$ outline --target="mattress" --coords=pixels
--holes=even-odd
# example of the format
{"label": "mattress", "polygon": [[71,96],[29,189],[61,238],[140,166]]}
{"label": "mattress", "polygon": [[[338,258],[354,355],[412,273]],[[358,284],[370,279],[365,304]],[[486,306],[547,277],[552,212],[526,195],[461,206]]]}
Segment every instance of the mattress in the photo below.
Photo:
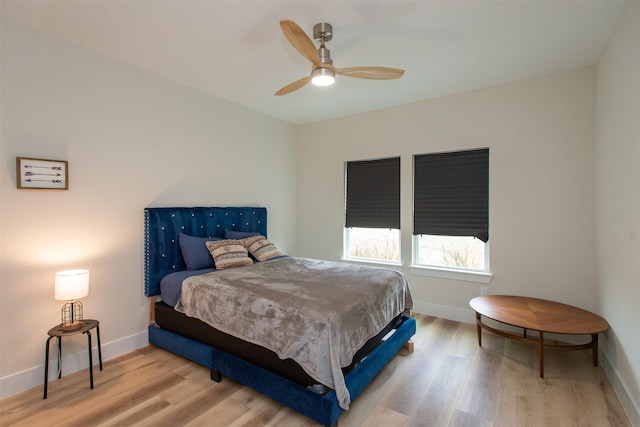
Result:
{"label": "mattress", "polygon": [[[163,302],[156,302],[155,307],[155,319],[158,326],[163,329],[208,345],[243,359],[303,386],[313,386],[318,383],[312,378],[292,359],[281,359],[273,351],[237,338],[217,330],[198,319],[186,316]],[[353,369],[367,354],[373,350],[388,333],[402,324],[406,317],[399,315],[394,319],[374,337],[367,341],[355,354],[350,364],[342,370],[345,375]]]}

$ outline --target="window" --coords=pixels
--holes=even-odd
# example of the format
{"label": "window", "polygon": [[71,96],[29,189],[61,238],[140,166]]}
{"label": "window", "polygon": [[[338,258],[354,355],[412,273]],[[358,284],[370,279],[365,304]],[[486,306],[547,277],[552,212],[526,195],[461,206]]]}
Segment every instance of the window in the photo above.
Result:
{"label": "window", "polygon": [[379,261],[400,262],[400,250],[399,246],[400,238],[400,231],[397,229],[387,229],[365,228],[352,227],[345,229],[345,248],[348,250],[344,257],[348,259]]}
{"label": "window", "polygon": [[391,262],[400,262],[400,157],[383,159],[347,162],[345,168],[345,221],[344,258],[349,259]]}
{"label": "window", "polygon": [[420,155],[414,156],[414,234],[413,249],[414,265],[431,267],[488,272],[489,208],[489,149]]}

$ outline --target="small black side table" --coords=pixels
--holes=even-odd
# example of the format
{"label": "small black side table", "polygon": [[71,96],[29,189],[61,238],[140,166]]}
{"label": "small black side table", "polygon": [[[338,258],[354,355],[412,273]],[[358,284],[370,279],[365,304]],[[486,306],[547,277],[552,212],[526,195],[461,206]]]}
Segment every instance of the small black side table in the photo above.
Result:
{"label": "small black side table", "polygon": [[91,330],[95,328],[97,333],[97,338],[99,362],[100,369],[102,372],[102,361],[100,337],[99,321],[91,319],[84,319],[82,328],[71,331],[62,331],[62,323],[50,329],[48,332],[49,337],[46,342],[45,355],[44,391],[43,399],[47,398],[48,375],[49,359],[49,344],[52,338],[56,337],[58,346],[58,380],[62,377],[61,367],[62,349],[61,337],[76,335],[82,333],[86,334],[88,338],[89,368],[90,376],[90,388],[93,389],[93,364],[91,338]]}

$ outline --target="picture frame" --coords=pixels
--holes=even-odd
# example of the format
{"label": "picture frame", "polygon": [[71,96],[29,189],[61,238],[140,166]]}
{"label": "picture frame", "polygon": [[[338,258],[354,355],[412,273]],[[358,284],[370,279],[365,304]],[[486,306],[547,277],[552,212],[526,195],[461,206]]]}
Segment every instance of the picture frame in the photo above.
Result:
{"label": "picture frame", "polygon": [[68,161],[60,160],[55,160],[21,157],[16,157],[17,189],[39,189],[68,190],[69,186],[68,173]]}

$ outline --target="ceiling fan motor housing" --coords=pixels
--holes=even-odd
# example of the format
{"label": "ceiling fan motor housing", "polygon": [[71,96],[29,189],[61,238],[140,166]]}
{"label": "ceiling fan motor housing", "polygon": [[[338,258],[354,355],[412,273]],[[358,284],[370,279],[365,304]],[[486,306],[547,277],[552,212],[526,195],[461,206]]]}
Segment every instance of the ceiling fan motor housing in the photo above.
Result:
{"label": "ceiling fan motor housing", "polygon": [[331,58],[330,57],[330,50],[324,47],[319,47],[318,51],[320,58],[320,63],[323,64],[333,64],[333,62]]}

